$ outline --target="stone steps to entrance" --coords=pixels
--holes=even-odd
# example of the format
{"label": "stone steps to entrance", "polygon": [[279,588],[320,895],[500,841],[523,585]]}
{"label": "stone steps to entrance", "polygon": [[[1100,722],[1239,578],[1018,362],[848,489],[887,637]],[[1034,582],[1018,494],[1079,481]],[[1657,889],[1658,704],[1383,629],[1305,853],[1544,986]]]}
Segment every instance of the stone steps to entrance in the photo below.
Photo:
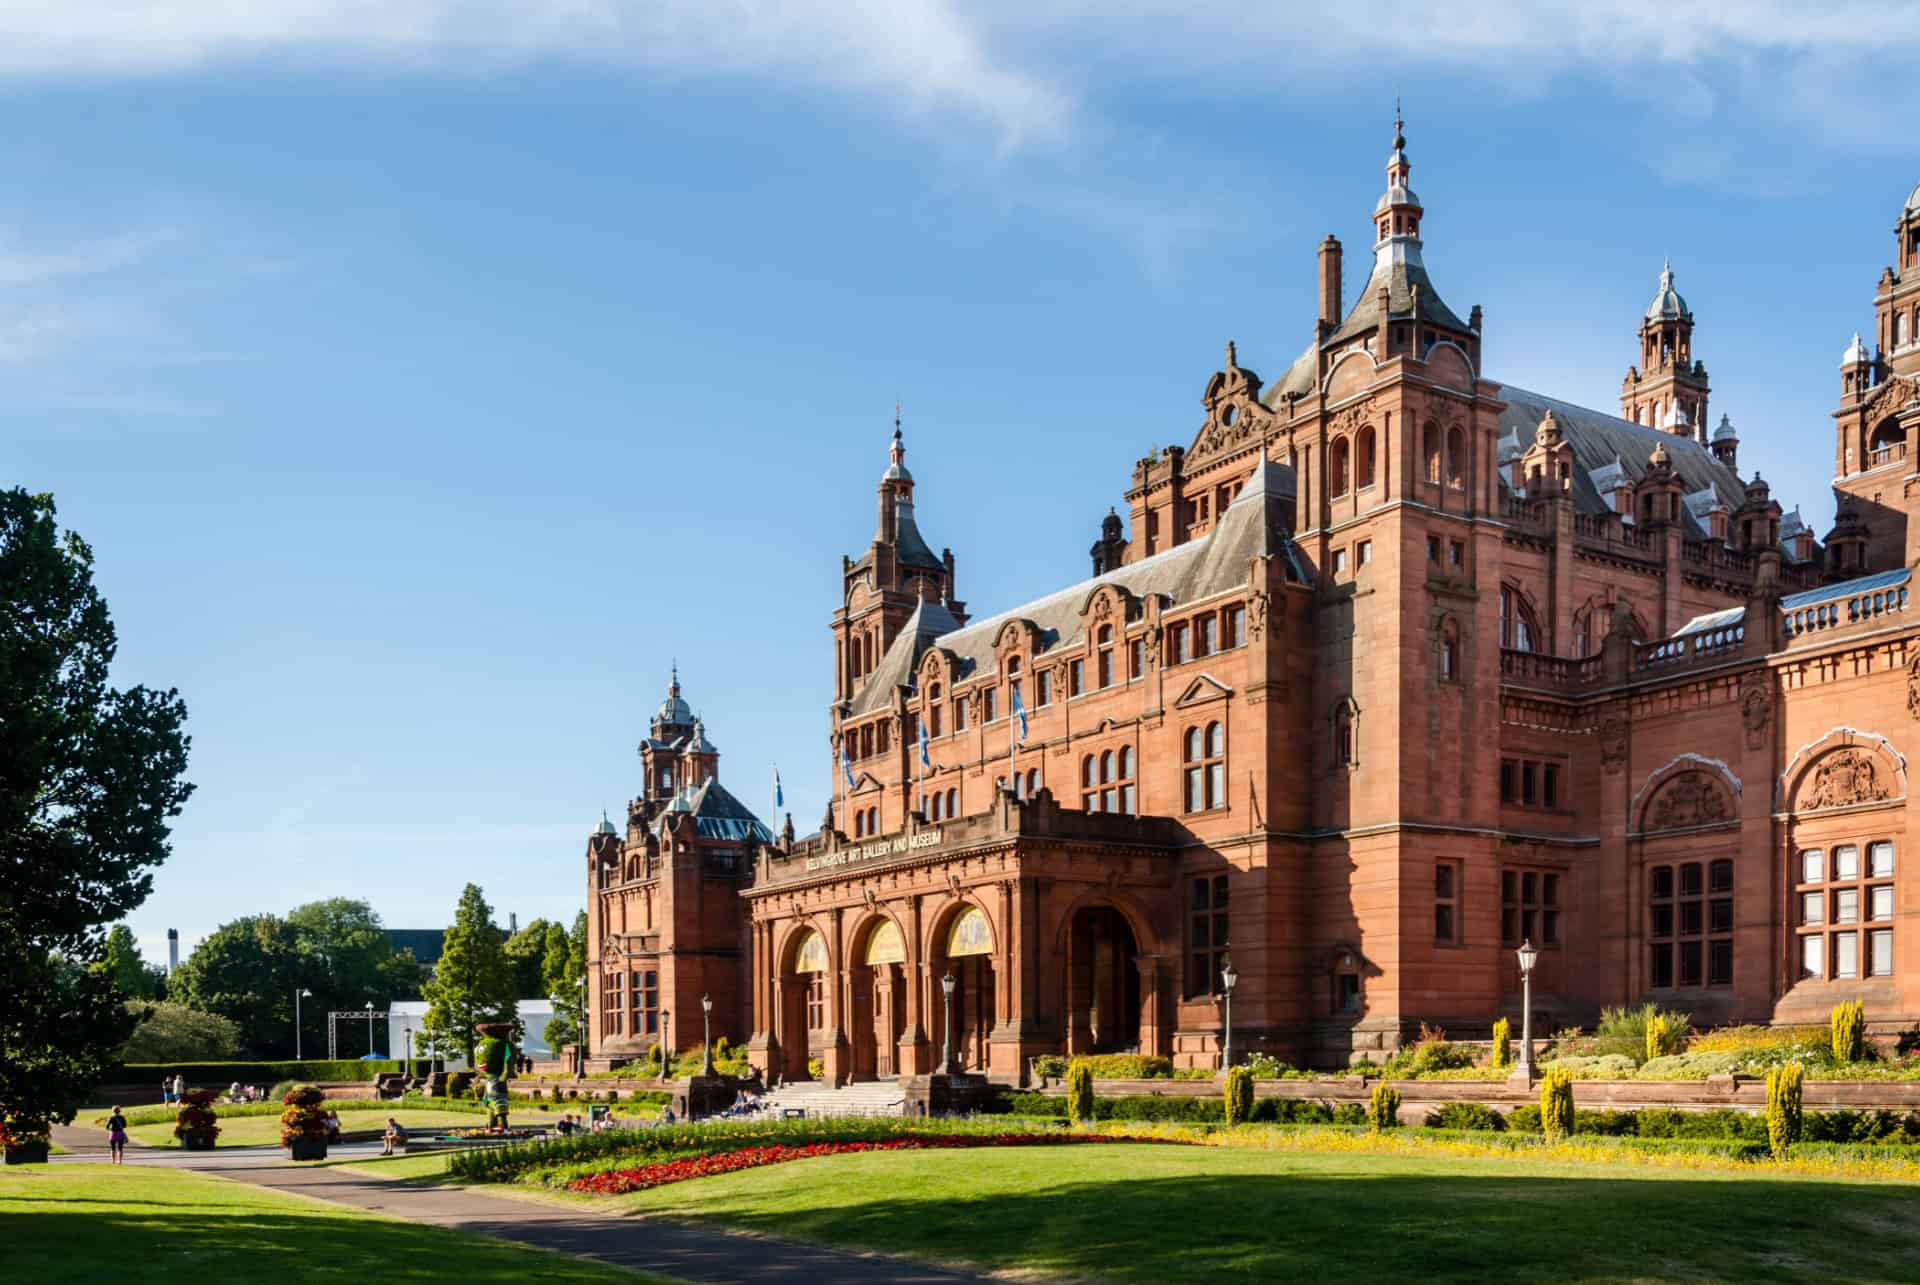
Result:
{"label": "stone steps to entrance", "polygon": [[808,1118],[851,1117],[896,1117],[904,1114],[906,1093],[896,1081],[857,1082],[840,1088],[812,1082],[785,1085],[769,1093],[763,1100],[767,1112],[774,1118],[781,1118],[789,1110],[803,1110]]}

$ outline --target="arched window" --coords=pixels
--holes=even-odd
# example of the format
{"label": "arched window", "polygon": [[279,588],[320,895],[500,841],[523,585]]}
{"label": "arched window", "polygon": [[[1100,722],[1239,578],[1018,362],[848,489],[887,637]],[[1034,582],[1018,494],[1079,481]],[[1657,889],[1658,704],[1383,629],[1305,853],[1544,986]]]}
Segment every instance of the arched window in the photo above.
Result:
{"label": "arched window", "polygon": [[1896,349],[1905,345],[1908,336],[1907,317],[1904,312],[1897,311],[1893,314],[1892,339],[1892,346]]}
{"label": "arched window", "polygon": [[1090,754],[1083,758],[1081,775],[1083,789],[1090,789],[1097,784],[1096,765],[1095,757]]}
{"label": "arched window", "polygon": [[1442,456],[1439,429],[1430,422],[1424,426],[1422,440],[1422,451],[1425,464],[1427,481],[1438,485],[1442,479]]}
{"label": "arched window", "polygon": [[1104,625],[1099,628],[1097,639],[1097,659],[1096,670],[1098,687],[1103,688],[1111,686],[1114,680],[1112,643],[1113,637],[1112,627]]}
{"label": "arched window", "polygon": [[1461,676],[1460,644],[1457,623],[1450,617],[1442,621],[1439,631],[1439,668],[1441,680],[1450,682],[1459,681]]}
{"label": "arched window", "polygon": [[1120,749],[1117,770],[1117,779],[1119,783],[1119,811],[1128,815],[1137,815],[1135,775],[1135,753],[1131,746]]}
{"label": "arched window", "polygon": [[946,815],[950,818],[957,817],[959,803],[957,787],[950,787],[946,793]]}
{"label": "arched window", "polygon": [[1573,655],[1577,658],[1584,658],[1593,654],[1593,614],[1591,608],[1584,608],[1575,613],[1573,620]]}
{"label": "arched window", "polygon": [[1501,624],[1500,633],[1501,646],[1508,649],[1531,652],[1539,649],[1542,639],[1537,621],[1523,593],[1513,586],[1503,585],[1500,594]]}
{"label": "arched window", "polygon": [[1039,774],[1037,768],[1029,768],[1025,774],[1025,797],[1030,799],[1036,796],[1039,788]]}
{"label": "arched window", "polygon": [[1374,485],[1376,478],[1376,434],[1374,428],[1370,425],[1361,429],[1357,441],[1356,489],[1365,488]]}
{"label": "arched window", "polygon": [[856,811],[854,815],[854,838],[864,837],[866,816],[865,811]]}
{"label": "arched window", "polygon": [[876,806],[869,810],[868,832],[871,836],[880,832],[880,809]]}
{"label": "arched window", "polygon": [[936,790],[928,801],[928,812],[929,820],[938,821],[944,817],[944,796]]}
{"label": "arched window", "polygon": [[1351,767],[1357,763],[1357,710],[1350,698],[1337,704],[1332,717],[1333,741],[1333,756],[1336,764]]}
{"label": "arched window", "polygon": [[1334,497],[1346,494],[1349,489],[1349,443],[1345,437],[1335,438],[1330,449],[1330,459],[1329,494]]}
{"label": "arched window", "polygon": [[1464,434],[1459,427],[1448,428],[1446,435],[1446,465],[1448,485],[1455,489],[1465,489],[1468,465]]}
{"label": "arched window", "polygon": [[1187,729],[1184,740],[1184,774],[1185,808],[1190,813],[1225,807],[1224,772],[1224,729],[1220,723],[1212,722],[1203,730],[1197,727]]}

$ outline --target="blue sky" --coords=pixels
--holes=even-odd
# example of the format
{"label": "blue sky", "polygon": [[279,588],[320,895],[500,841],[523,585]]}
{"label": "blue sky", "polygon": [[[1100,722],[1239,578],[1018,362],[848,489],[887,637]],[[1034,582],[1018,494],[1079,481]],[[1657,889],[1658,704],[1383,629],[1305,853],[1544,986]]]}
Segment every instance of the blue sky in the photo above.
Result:
{"label": "blue sky", "polygon": [[675,656],[735,791],[761,808],[777,761],[798,826],[813,827],[830,790],[825,710],[840,556],[865,547],[895,401],[902,402],[923,531],[958,557],[960,595],[984,614],[1083,576],[1097,524],[1149,447],[1191,439],[1201,391],[1231,337],[1245,365],[1276,377],[1312,332],[1315,245],[1330,230],[1363,256],[1400,92],[1433,276],[1456,311],[1483,304],[1490,375],[1611,409],[1664,254],[1700,322],[1695,345],[1743,438],[1742,457],[1824,532],[1838,356],[1869,310],[1896,211],[1920,175],[1910,133],[1883,128],[1885,76],[1920,47],[1920,18],[1869,6],[1538,4],[1459,20],[1428,3],[1341,14],[1223,5],[560,3],[62,2],[0,5],[0,379],[9,482],[56,493],[63,519],[91,541],[121,635],[118,681],[178,686],[190,705],[195,795],[135,930],[157,958],[170,925],[190,942],[225,919],[338,893],[366,897],[395,927],[445,924],[463,882],[480,882],[501,916],[570,915],[584,900],[584,835],[639,788],[634,748]]}

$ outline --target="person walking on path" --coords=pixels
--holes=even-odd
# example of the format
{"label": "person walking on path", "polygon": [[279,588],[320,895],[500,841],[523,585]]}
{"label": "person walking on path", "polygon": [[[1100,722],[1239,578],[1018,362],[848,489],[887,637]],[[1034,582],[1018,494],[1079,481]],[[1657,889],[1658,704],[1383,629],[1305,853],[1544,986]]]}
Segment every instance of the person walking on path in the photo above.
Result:
{"label": "person walking on path", "polygon": [[115,1106],[107,1122],[108,1139],[111,1153],[111,1164],[118,1165],[123,1164],[123,1154],[127,1139],[127,1122],[119,1107]]}
{"label": "person walking on path", "polygon": [[183,1102],[186,1089],[186,1083],[182,1074],[176,1073],[173,1079],[173,1102]]}
{"label": "person walking on path", "polygon": [[162,1104],[172,1104],[173,1098],[172,1079],[164,1076],[161,1082]]}

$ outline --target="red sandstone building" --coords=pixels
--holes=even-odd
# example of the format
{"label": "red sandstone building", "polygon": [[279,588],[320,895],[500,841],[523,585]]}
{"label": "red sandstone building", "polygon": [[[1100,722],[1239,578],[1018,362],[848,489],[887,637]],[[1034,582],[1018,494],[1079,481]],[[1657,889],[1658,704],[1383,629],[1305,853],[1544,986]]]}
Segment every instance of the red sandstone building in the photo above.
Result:
{"label": "red sandstone building", "polygon": [[[746,1038],[758,1066],[792,1077],[817,1058],[836,1082],[934,1071],[950,1019],[964,1066],[1017,1080],[1035,1053],[1137,1050],[1211,1067],[1222,1052],[1221,966],[1234,963],[1233,1047],[1321,1065],[1396,1046],[1423,1022],[1472,1035],[1520,1006],[1515,946],[1540,947],[1533,995],[1548,1025],[1650,997],[1711,1023],[1822,1020],[1835,1000],[1859,996],[1882,1031],[1920,1023],[1920,894],[1905,803],[1920,695],[1920,623],[1906,614],[1920,533],[1912,452],[1920,424],[1920,188],[1898,215],[1896,261],[1876,286],[1874,344],[1855,338],[1840,368],[1834,482],[1840,515],[1824,542],[1738,469],[1738,438],[1726,416],[1709,432],[1707,371],[1670,268],[1642,319],[1617,418],[1502,383],[1481,369],[1481,309],[1460,317],[1428,277],[1403,138],[1395,136],[1365,281],[1350,299],[1339,241],[1321,243],[1315,338],[1272,383],[1227,357],[1205,386],[1198,432],[1143,459],[1092,550],[1093,577],[1033,602],[977,618],[956,597],[955,559],[920,535],[899,431],[879,487],[876,534],[863,556],[846,562],[834,631],[832,741],[849,774],[819,835],[775,839],[717,784],[717,759],[674,692],[643,749],[648,782],[622,834],[596,834],[589,849],[596,1059],[642,1053],[671,1008],[682,1048],[697,1043],[698,993],[716,996],[716,1031]],[[1014,750],[1015,703],[1027,714],[1027,738]]]}

